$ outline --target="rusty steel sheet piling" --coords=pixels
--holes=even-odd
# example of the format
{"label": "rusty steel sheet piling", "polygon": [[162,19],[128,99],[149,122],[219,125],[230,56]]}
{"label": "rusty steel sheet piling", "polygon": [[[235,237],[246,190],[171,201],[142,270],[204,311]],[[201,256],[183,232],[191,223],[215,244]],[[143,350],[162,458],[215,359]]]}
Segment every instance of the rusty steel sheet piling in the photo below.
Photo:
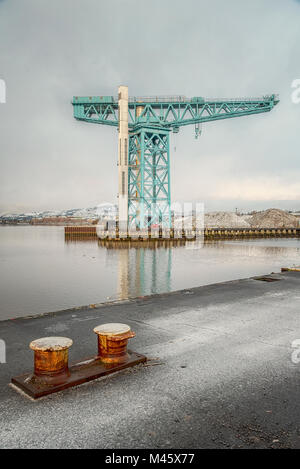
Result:
{"label": "rusty steel sheet piling", "polygon": [[98,239],[103,246],[112,241],[116,243],[132,243],[136,242],[147,243],[155,241],[165,241],[171,244],[176,241],[191,242],[203,237],[204,240],[248,239],[263,238],[296,238],[300,237],[300,228],[225,228],[205,228],[201,230],[191,229],[169,229],[167,237],[162,229],[141,231],[133,233],[129,232],[119,232],[118,226],[114,232],[107,230],[102,231],[99,238],[97,234],[97,225],[91,226],[65,226],[65,241],[73,241],[87,239]]}

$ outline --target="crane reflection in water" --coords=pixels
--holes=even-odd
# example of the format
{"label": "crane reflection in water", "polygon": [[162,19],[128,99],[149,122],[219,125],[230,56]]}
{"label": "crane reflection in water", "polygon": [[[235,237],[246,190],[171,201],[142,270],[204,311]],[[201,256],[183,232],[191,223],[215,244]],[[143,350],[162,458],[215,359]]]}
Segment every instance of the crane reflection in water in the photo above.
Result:
{"label": "crane reflection in water", "polygon": [[105,264],[108,269],[115,272],[117,281],[114,297],[120,299],[143,296],[172,291],[172,260],[173,252],[176,247],[183,247],[188,249],[198,247],[203,247],[203,242],[197,242],[189,243],[184,239],[141,241],[137,240],[131,241],[118,241],[88,237],[87,236],[69,235],[65,237],[65,243],[87,243],[98,244],[99,248],[105,250]]}
{"label": "crane reflection in water", "polygon": [[127,242],[121,243],[105,243],[99,240],[99,245],[107,247],[107,260],[115,264],[117,256],[118,276],[118,284],[117,295],[119,299],[123,299],[131,297],[136,297],[163,292],[167,292],[171,291],[172,251],[174,247],[174,243],[171,245],[167,243],[151,243],[146,246],[144,242],[131,244]]}

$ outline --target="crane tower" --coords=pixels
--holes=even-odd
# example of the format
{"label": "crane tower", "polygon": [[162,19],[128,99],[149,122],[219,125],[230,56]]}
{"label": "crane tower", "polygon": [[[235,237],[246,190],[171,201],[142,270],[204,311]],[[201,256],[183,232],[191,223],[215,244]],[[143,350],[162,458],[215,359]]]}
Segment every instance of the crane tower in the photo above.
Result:
{"label": "crane tower", "polygon": [[171,228],[170,167],[170,156],[169,135],[172,130],[176,134],[182,126],[195,124],[195,137],[198,138],[201,123],[251,115],[271,111],[279,101],[278,96],[274,94],[256,98],[222,99],[209,99],[201,97],[188,98],[180,96],[128,97],[128,86],[120,86],[118,97],[108,96],[73,97],[74,117],[78,120],[112,126],[118,128],[118,190],[119,224],[122,230],[126,231],[132,228],[144,229],[156,224],[164,228]]}

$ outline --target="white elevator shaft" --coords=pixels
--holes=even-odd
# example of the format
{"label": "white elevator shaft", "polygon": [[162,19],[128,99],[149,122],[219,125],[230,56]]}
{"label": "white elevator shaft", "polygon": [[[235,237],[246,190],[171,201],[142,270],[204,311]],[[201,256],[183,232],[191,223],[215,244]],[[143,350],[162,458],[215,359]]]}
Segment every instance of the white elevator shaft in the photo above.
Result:
{"label": "white elevator shaft", "polygon": [[122,231],[127,231],[128,227],[128,86],[119,86],[118,103],[119,108],[118,147],[118,191],[119,225],[119,229]]}

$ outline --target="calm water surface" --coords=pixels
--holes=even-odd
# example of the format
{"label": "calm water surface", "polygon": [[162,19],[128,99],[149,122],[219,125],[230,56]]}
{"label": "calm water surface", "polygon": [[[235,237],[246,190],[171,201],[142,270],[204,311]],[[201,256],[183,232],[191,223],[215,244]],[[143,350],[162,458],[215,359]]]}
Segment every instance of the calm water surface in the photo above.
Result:
{"label": "calm water surface", "polygon": [[1,226],[0,231],[0,260],[1,266],[0,289],[0,320],[51,311],[55,311],[75,306],[169,291],[278,271],[283,266],[300,265],[300,239],[265,239],[259,240],[210,242],[201,247],[193,249],[184,246],[152,249],[147,248],[109,249],[98,245],[97,240],[70,242],[64,241],[64,227],[10,226]]}

